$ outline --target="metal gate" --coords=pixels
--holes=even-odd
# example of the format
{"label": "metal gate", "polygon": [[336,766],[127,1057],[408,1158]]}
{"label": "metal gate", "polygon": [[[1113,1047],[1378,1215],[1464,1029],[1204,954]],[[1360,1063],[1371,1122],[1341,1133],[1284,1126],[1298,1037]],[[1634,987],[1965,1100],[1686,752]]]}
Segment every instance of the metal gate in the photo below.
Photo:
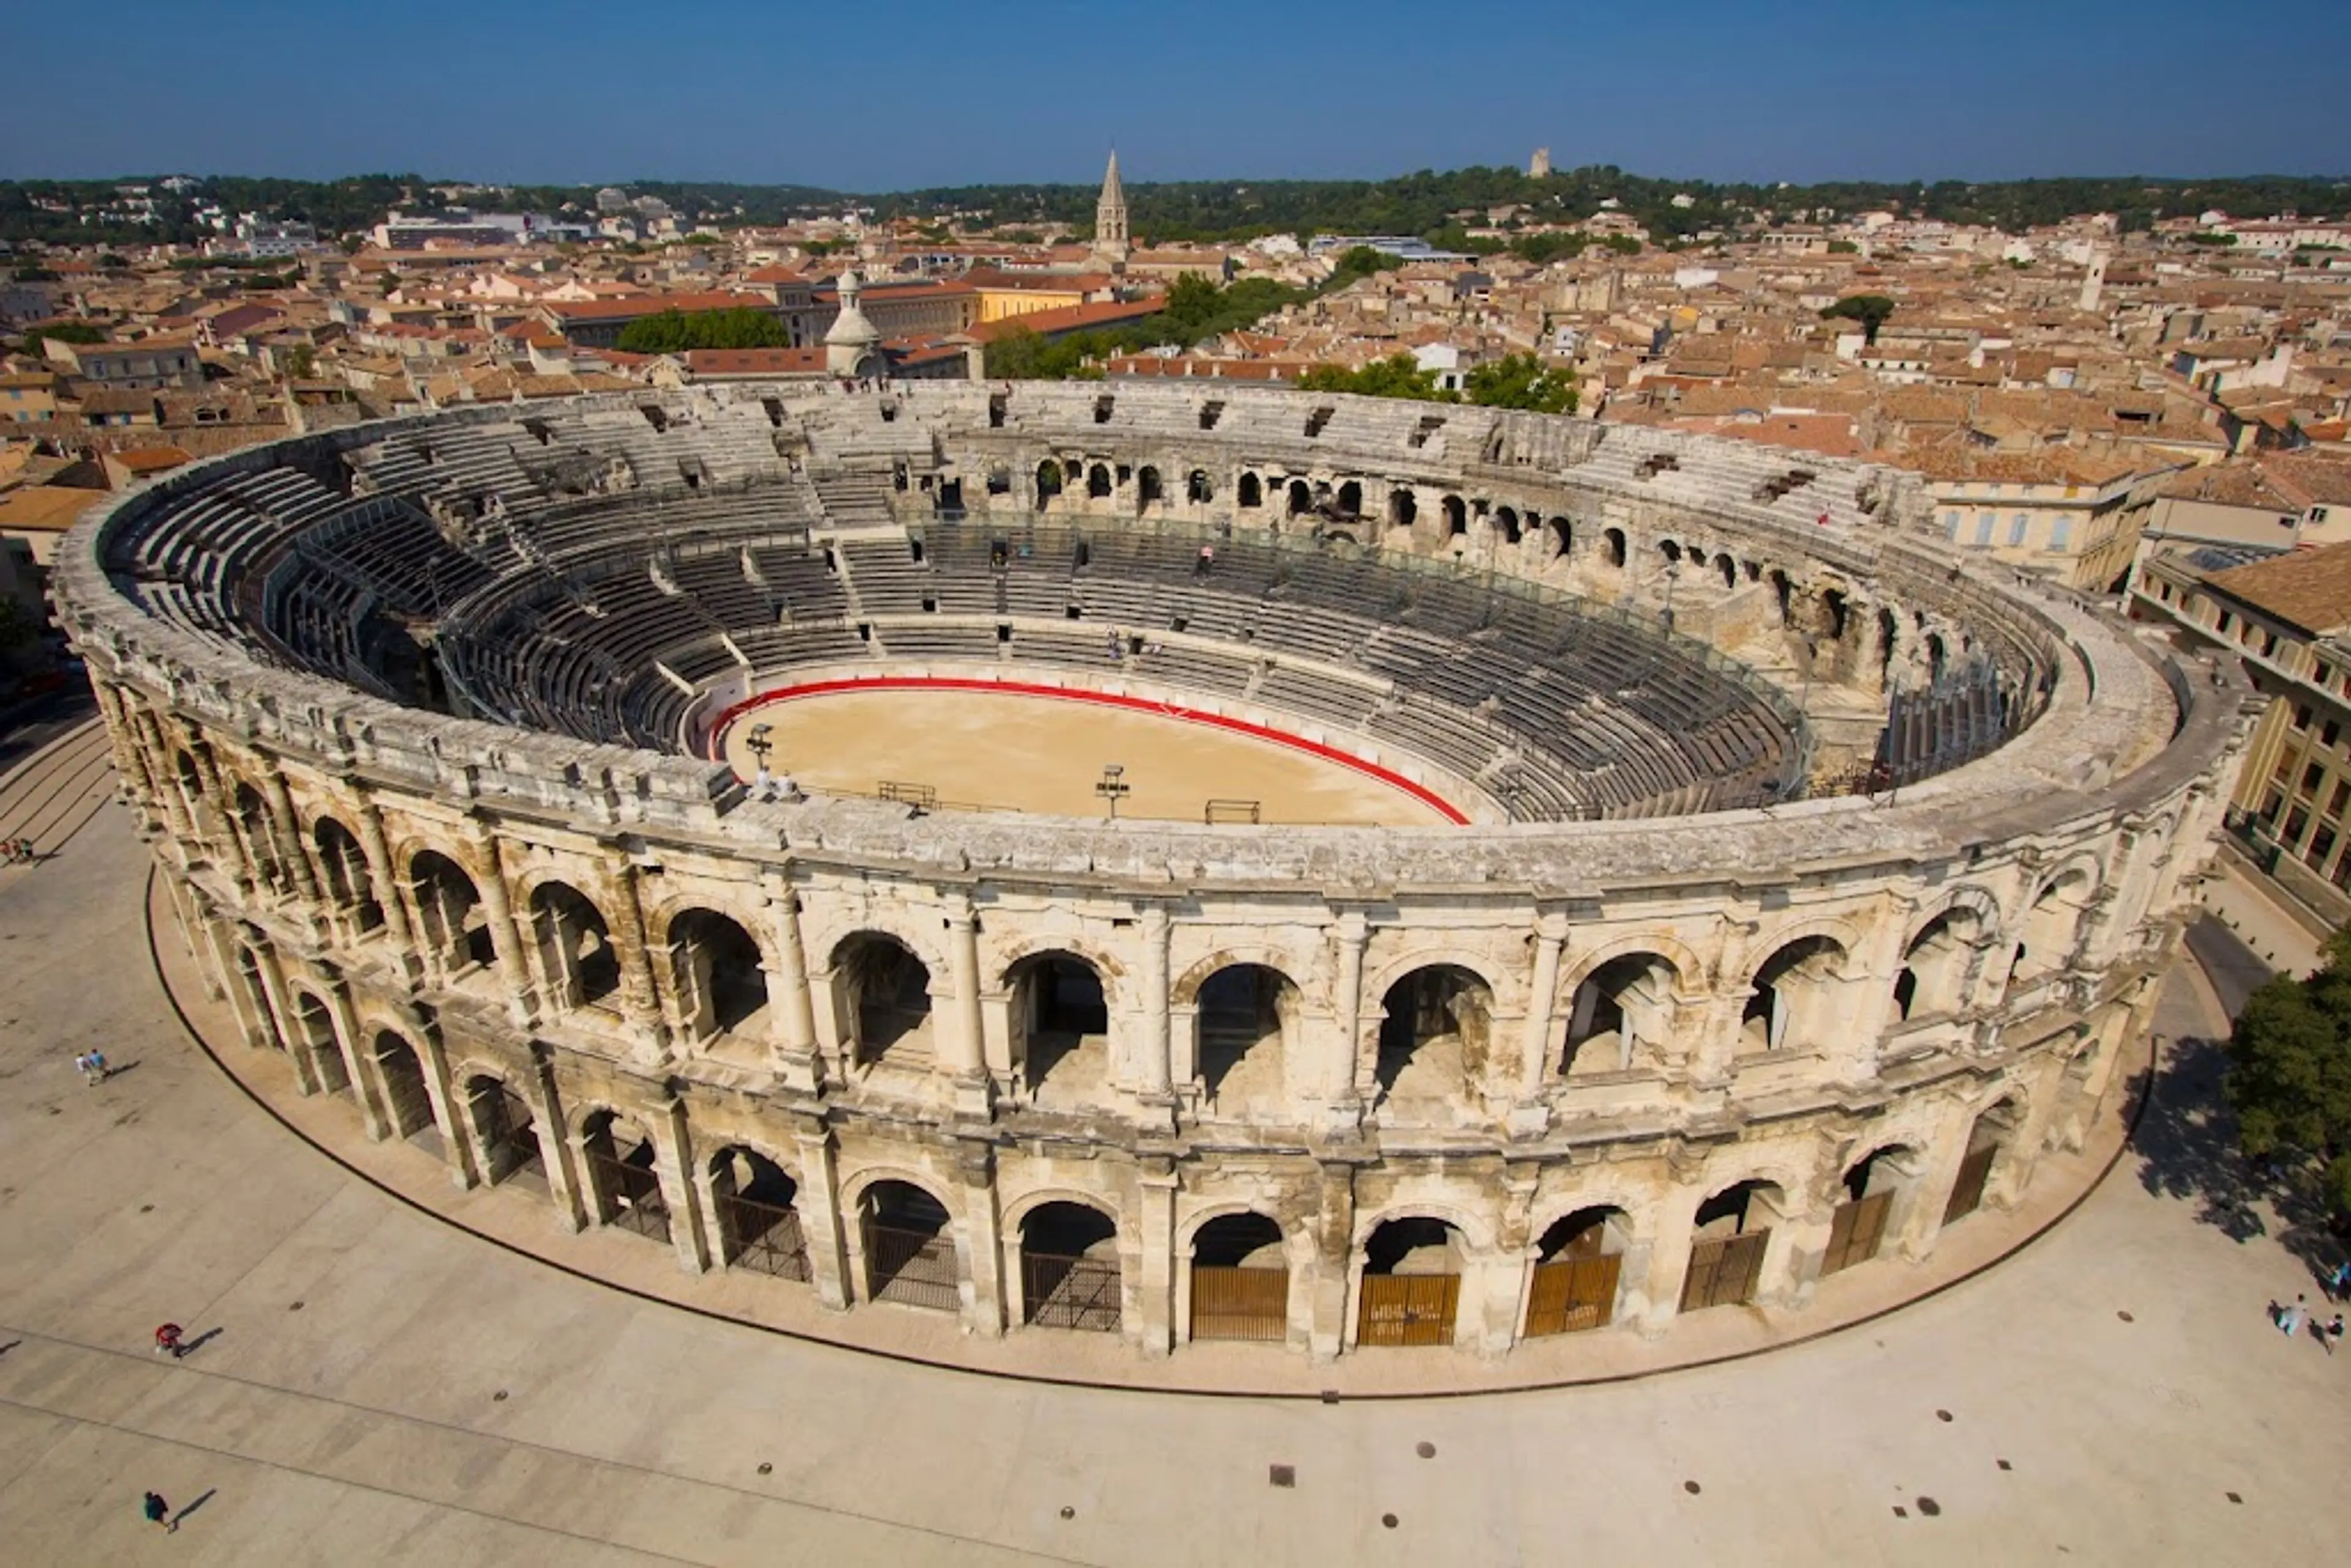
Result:
{"label": "metal gate", "polygon": [[1740,1235],[1694,1243],[1678,1310],[1685,1312],[1750,1301],[1756,1289],[1771,1232],[1765,1228]]}
{"label": "metal gate", "polygon": [[1534,1267],[1525,1331],[1526,1338],[1585,1331],[1606,1325],[1612,1319],[1621,1268],[1621,1254],[1609,1254],[1583,1260],[1561,1259]]}
{"label": "metal gate", "polygon": [[1363,1277],[1356,1342],[1360,1345],[1420,1346],[1451,1344],[1461,1277],[1454,1274],[1366,1274]]}
{"label": "metal gate", "polygon": [[1980,1206],[1991,1167],[2000,1150],[1997,1143],[1969,1150],[1961,1164],[1943,1218],[1943,1223],[1948,1224],[1972,1213]]}
{"label": "metal gate", "polygon": [[544,1174],[542,1154],[529,1106],[512,1088],[501,1082],[481,1098],[483,1134],[493,1183],[524,1172]]}
{"label": "metal gate", "polygon": [[1194,1265],[1191,1271],[1190,1337],[1195,1340],[1233,1340],[1280,1342],[1286,1339],[1289,1282],[1287,1270]]}
{"label": "metal gate", "polygon": [[869,1299],[952,1312],[961,1307],[953,1239],[942,1231],[901,1229],[868,1219],[862,1228]]}
{"label": "metal gate", "polygon": [[387,1108],[397,1135],[404,1137],[436,1127],[421,1064],[413,1050],[402,1043],[381,1052],[378,1061],[387,1100]]}
{"label": "metal gate", "polygon": [[664,1242],[671,1240],[670,1214],[654,1171],[592,1148],[587,1153],[587,1163],[599,1197],[604,1224]]}
{"label": "metal gate", "polygon": [[1881,1243],[1893,1197],[1889,1192],[1872,1195],[1840,1205],[1834,1211],[1831,1233],[1820,1272],[1825,1276],[1875,1258]]}
{"label": "metal gate", "polygon": [[1024,1249],[1021,1257],[1024,1313],[1027,1323],[1114,1333],[1121,1324],[1121,1273],[1118,1264],[1092,1259],[1031,1252]]}
{"label": "metal gate", "polygon": [[763,1203],[731,1194],[721,1194],[716,1204],[729,1266],[763,1272],[804,1283],[811,1279],[799,1218],[791,1207]]}

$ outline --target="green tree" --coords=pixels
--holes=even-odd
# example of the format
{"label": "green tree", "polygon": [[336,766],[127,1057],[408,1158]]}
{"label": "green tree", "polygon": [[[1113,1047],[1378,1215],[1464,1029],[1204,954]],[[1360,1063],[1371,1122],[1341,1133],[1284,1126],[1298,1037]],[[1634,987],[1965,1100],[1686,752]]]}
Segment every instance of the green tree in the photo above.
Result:
{"label": "green tree", "polygon": [[36,325],[26,329],[24,336],[25,352],[37,357],[44,353],[44,340],[78,344],[96,344],[106,340],[106,332],[94,323],[78,320],[58,320]]}
{"label": "green tree", "polygon": [[1577,408],[1578,393],[1573,372],[1546,367],[1533,353],[1519,353],[1471,369],[1465,383],[1468,401],[1474,404],[1548,413],[1571,413]]}
{"label": "green tree", "polygon": [[315,354],[310,344],[303,343],[296,346],[289,354],[287,363],[287,373],[289,380],[300,381],[311,379],[316,373]]}
{"label": "green tree", "polygon": [[2317,1169],[2327,1204],[2338,1218],[2351,1217],[2351,925],[2331,937],[2321,967],[2305,979],[2274,978],[2252,994],[2238,1019],[2229,1045],[2230,1064],[2224,1082],[2224,1095],[2238,1118],[2241,1142],[2247,1155]]}
{"label": "green tree", "polygon": [[770,313],[751,307],[690,313],[671,309],[630,323],[620,334],[615,347],[632,353],[668,353],[700,349],[738,349],[789,346],[789,335],[783,323]]}
{"label": "green tree", "polygon": [[1333,365],[1317,366],[1301,376],[1297,384],[1300,390],[1444,402],[1458,402],[1457,395],[1437,386],[1436,371],[1421,369],[1410,353],[1398,353],[1353,371]]}
{"label": "green tree", "polygon": [[1880,327],[1896,312],[1896,302],[1888,297],[1878,295],[1857,295],[1844,298],[1821,311],[1822,318],[1839,318],[1854,319],[1864,327],[1865,344],[1874,345]]}

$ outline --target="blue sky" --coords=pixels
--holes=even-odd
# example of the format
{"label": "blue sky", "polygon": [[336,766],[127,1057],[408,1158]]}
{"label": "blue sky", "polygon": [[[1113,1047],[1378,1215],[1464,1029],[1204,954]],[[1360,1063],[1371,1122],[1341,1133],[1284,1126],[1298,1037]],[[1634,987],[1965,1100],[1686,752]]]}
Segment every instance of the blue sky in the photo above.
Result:
{"label": "blue sky", "polygon": [[1113,141],[1131,178],[1358,177],[1522,160],[1546,143],[1561,166],[1610,162],[1640,173],[1723,180],[2000,178],[2066,173],[2335,173],[2351,168],[2340,116],[2351,52],[2351,5],[2291,7],[2248,26],[2221,7],[2177,0],[1904,0],[1586,5],[1578,0],[1350,0],[1345,4],[1019,0],[808,5],[738,0],[112,0],[99,7],[18,5],[3,27],[10,58],[0,177],[188,172],[319,177],[376,169],[494,181],[578,183],[659,178],[789,182],[866,191],[992,181],[1092,181]]}

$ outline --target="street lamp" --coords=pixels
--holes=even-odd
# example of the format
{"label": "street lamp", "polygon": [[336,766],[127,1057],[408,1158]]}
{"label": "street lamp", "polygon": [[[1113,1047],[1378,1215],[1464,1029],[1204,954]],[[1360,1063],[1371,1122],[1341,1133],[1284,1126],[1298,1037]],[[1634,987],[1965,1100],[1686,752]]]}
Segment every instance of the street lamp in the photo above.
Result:
{"label": "street lamp", "polygon": [[1116,764],[1104,765],[1102,778],[1093,787],[1094,792],[1107,802],[1110,820],[1116,821],[1120,800],[1131,792],[1133,787],[1123,780],[1123,766]]}
{"label": "street lamp", "polygon": [[752,726],[746,742],[747,747],[754,757],[760,769],[765,771],[775,743],[769,738],[772,729],[772,724],[762,722]]}

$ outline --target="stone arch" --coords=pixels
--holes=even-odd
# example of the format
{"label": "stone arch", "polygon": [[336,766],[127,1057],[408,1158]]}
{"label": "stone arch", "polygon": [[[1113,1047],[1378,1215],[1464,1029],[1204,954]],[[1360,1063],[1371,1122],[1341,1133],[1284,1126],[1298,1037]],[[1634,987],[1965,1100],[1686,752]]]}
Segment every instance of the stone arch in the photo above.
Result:
{"label": "stone arch", "polygon": [[1449,538],[1464,537],[1468,534],[1467,506],[1462,497],[1453,494],[1446,494],[1440,503],[1446,536]]}
{"label": "stone arch", "polygon": [[1907,941],[1892,993],[1897,1018],[1903,1020],[1953,1011],[1963,1002],[1973,954],[1989,931],[1982,918],[1969,904],[1955,898],[1917,929]]}
{"label": "stone arch", "polygon": [[1624,953],[1590,967],[1573,990],[1558,1071],[1569,1077],[1632,1070],[1646,1061],[1671,1035],[1683,979],[1679,968],[1662,954],[1645,950]]}
{"label": "stone arch", "polygon": [[1387,502],[1387,521],[1391,528],[1409,529],[1416,519],[1417,503],[1414,492],[1407,487],[1396,486],[1390,490]]}
{"label": "stone arch", "polygon": [[673,912],[663,925],[664,944],[680,1021],[689,1038],[699,1040],[731,1032],[758,1034],[768,1001],[764,951],[754,936],[731,915],[694,905]]}
{"label": "stone arch", "polygon": [[1231,963],[1200,979],[1195,990],[1195,1061],[1198,1076],[1210,1103],[1222,1110],[1280,1102],[1287,1064],[1297,1032],[1302,999],[1299,988],[1279,968],[1261,963]]}
{"label": "stone arch", "polygon": [[1292,517],[1305,515],[1314,510],[1315,499],[1311,486],[1302,477],[1293,477],[1287,482],[1285,509],[1286,515]]}
{"label": "stone arch", "polygon": [[629,1113],[603,1105],[590,1105],[580,1113],[579,1134],[590,1215],[598,1225],[626,1230],[663,1243],[671,1240],[671,1207],[660,1179],[658,1152],[649,1128]]}
{"label": "stone arch", "polygon": [[1462,965],[1441,962],[1418,966],[1399,976],[1383,992],[1374,1075],[1383,1100],[1456,1100],[1481,1076],[1492,1040],[1494,990],[1479,973]]}
{"label": "stone arch", "polygon": [[1075,1103],[1100,1096],[1108,1076],[1109,993],[1102,973],[1090,959],[1067,948],[1050,947],[1030,953],[1008,965],[1002,978],[1009,996],[1008,1018],[1012,1060],[1020,1066],[1029,1091],[1041,1100]]}
{"label": "stone arch", "polygon": [[1657,547],[1661,566],[1668,570],[1678,570],[1683,559],[1682,547],[1674,539],[1667,538],[1660,540]]}
{"label": "stone arch", "polygon": [[2044,879],[2028,902],[2016,928],[2017,936],[2011,962],[2011,982],[2027,982],[2058,971],[2069,963],[2080,941],[2082,922],[2098,886],[2094,866],[2076,859]]}
{"label": "stone arch", "polygon": [[1237,486],[1237,505],[1245,509],[1255,509],[1262,506],[1262,484],[1256,473],[1245,471],[1239,476]]}
{"label": "stone arch", "polygon": [[1295,973],[1311,971],[1311,966],[1305,956],[1262,945],[1236,945],[1218,948],[1181,971],[1170,988],[1169,998],[1171,1007],[1196,1006],[1199,989],[1217,971],[1234,965],[1246,964],[1265,967],[1303,991]]}
{"label": "stone arch", "polygon": [[1334,503],[1338,514],[1343,517],[1351,519],[1361,517],[1364,495],[1363,486],[1360,481],[1350,479],[1340,484],[1335,495]]}
{"label": "stone arch", "polygon": [[1839,1181],[1839,1200],[1833,1213],[1830,1237],[1819,1271],[1824,1277],[1876,1258],[1886,1237],[1896,1233],[1904,1218],[1895,1210],[1910,1197],[1922,1166],[1917,1151],[1904,1143],[1881,1143],[1848,1164]]}
{"label": "stone arch", "polygon": [[402,1031],[386,1026],[377,1030],[371,1049],[384,1094],[386,1116],[396,1137],[412,1138],[421,1134],[441,1132],[434,1114],[421,1049]]}
{"label": "stone arch", "polygon": [[1818,932],[1784,939],[1754,971],[1740,1022],[1742,1051],[1779,1051],[1793,1045],[1802,1049],[1817,1037],[1828,1002],[1848,960],[1848,949],[1834,937]]}
{"label": "stone arch", "polygon": [[1523,1324],[1523,1337],[1531,1338],[1604,1328],[1614,1319],[1625,1254],[1635,1242],[1631,1216],[1621,1207],[1606,1205],[1580,1207],[1558,1218],[1536,1234]]}
{"label": "stone arch", "polygon": [[1047,507],[1052,499],[1062,493],[1065,481],[1061,464],[1050,458],[1040,462],[1035,471],[1035,489],[1037,508],[1041,511]]}
{"label": "stone arch", "polygon": [[544,988],[551,1004],[561,1010],[592,1007],[618,995],[621,984],[620,956],[602,912],[591,898],[559,878],[549,877],[530,888],[527,903],[532,940]]}
{"label": "stone arch", "polygon": [[1113,491],[1113,478],[1107,464],[1098,462],[1091,465],[1086,471],[1086,484],[1087,495],[1090,499],[1102,499],[1110,497]]}
{"label": "stone arch", "polygon": [[235,783],[229,793],[230,814],[233,829],[244,847],[249,863],[254,867],[257,878],[271,890],[283,893],[287,885],[287,873],[272,835],[272,826],[265,798],[254,784],[232,774]]}
{"label": "stone arch", "polygon": [[854,1182],[843,1182],[843,1207],[856,1214],[866,1299],[946,1312],[958,1311],[962,1292],[956,1252],[954,1211],[925,1179],[885,1166],[862,1171]]}
{"label": "stone arch", "polygon": [[546,1156],[537,1117],[527,1098],[517,1092],[502,1068],[467,1062],[454,1075],[460,1086],[463,1111],[486,1181],[493,1186],[516,1177],[546,1182]]}
{"label": "stone arch", "polygon": [[1406,1211],[1379,1218],[1363,1228],[1359,1246],[1363,1259],[1354,1342],[1360,1346],[1450,1345],[1457,1335],[1459,1288],[1472,1259],[1467,1231],[1455,1220],[1433,1211]]}
{"label": "stone arch", "polygon": [[1117,1333],[1123,1322],[1123,1274],[1118,1218],[1106,1204],[1092,1196],[1044,1193],[1025,1199],[1016,1218],[1008,1212],[1006,1228],[1019,1237],[1021,1320],[1026,1324]]}
{"label": "stone arch", "polygon": [[1545,529],[1549,540],[1551,559],[1567,559],[1572,553],[1573,542],[1573,526],[1569,517],[1554,515],[1546,521]]}
{"label": "stone arch", "polygon": [[331,1006],[308,987],[290,982],[286,990],[294,1015],[289,1021],[294,1036],[294,1046],[308,1057],[319,1085],[329,1092],[350,1096],[354,1092]]}
{"label": "stone arch", "polygon": [[488,968],[495,961],[494,943],[486,912],[473,877],[461,862],[436,849],[422,847],[410,857],[405,879],[419,918],[418,932],[422,946],[444,975],[472,966]]}
{"label": "stone arch", "polygon": [[356,836],[333,816],[322,813],[313,821],[311,834],[322,876],[323,891],[329,904],[346,918],[356,934],[364,934],[382,926],[384,920],[382,907],[374,895],[372,880],[365,853]]}
{"label": "stone arch", "polygon": [[1519,514],[1515,508],[1505,505],[1497,507],[1492,515],[1492,525],[1509,545],[1519,545],[1522,537],[1521,526]]}
{"label": "stone arch", "polygon": [[1196,468],[1190,471],[1186,479],[1186,493],[1187,501],[1196,504],[1203,504],[1212,501],[1215,496],[1215,485],[1209,474],[1205,470]]}
{"label": "stone arch", "polygon": [[799,1186],[782,1159],[747,1142],[738,1141],[715,1151],[706,1161],[720,1264],[808,1283],[811,1276],[800,1216],[795,1205]]}
{"label": "stone arch", "polygon": [[1698,1206],[1693,1218],[1690,1255],[1684,1277],[1679,1310],[1686,1313],[1709,1307],[1751,1303],[1760,1292],[1772,1233],[1788,1217],[1788,1186],[1761,1176],[1751,1176],[1719,1187]]}
{"label": "stone arch", "polygon": [[1161,475],[1155,466],[1146,465],[1137,469],[1135,477],[1136,492],[1136,508],[1138,515],[1164,499]]}
{"label": "stone arch", "polygon": [[1612,527],[1603,531],[1603,555],[1606,565],[1613,569],[1621,570],[1626,566],[1628,558],[1626,536],[1623,529]]}
{"label": "stone arch", "polygon": [[2003,1156],[2012,1155],[2023,1118],[2022,1101],[2015,1092],[2002,1091],[1972,1117],[1941,1220],[1946,1227],[1976,1212],[1983,1204]]}
{"label": "stone arch", "polygon": [[925,1060],[932,1054],[933,969],[898,936],[885,931],[862,930],[844,935],[834,946],[829,966],[833,977],[834,998],[844,1046],[856,1062],[868,1065],[887,1059]]}

